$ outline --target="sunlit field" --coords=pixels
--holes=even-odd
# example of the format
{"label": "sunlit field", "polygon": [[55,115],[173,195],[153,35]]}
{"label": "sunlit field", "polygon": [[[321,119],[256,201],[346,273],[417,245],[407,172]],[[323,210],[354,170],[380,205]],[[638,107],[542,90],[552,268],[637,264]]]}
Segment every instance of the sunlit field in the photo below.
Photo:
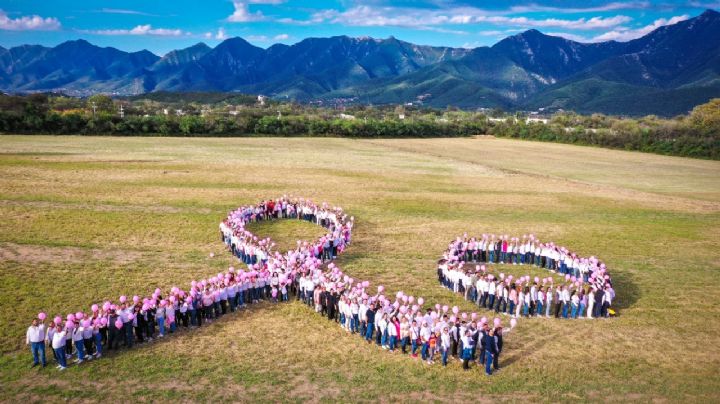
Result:
{"label": "sunlit field", "polygon": [[[0,149],[0,400],[19,402],[73,399],[114,402],[147,401],[425,401],[515,400],[552,401],[687,400],[691,402],[720,402],[720,162],[706,161],[564,145],[492,139],[375,140],[254,138],[216,139],[1,136]],[[436,262],[452,238],[466,233],[533,234],[606,261],[615,282],[617,317],[605,320],[522,319],[505,340],[500,372],[488,378],[477,366],[465,373],[455,360],[445,369],[371,346],[298,303],[257,305],[198,329],[58,372],[53,367],[31,369],[31,355],[25,344],[25,329],[40,310],[53,315],[87,309],[91,303],[124,295],[149,294],[157,287],[181,286],[239,264],[222,247],[217,225],[233,207],[284,195],[300,196],[342,207],[356,219],[352,246],[336,262],[349,275],[437,302],[488,315],[437,284]],[[306,223],[286,222],[256,224],[253,230],[287,248],[300,239],[317,238],[323,230]],[[495,270],[517,275],[548,276],[546,271],[507,266]]]}

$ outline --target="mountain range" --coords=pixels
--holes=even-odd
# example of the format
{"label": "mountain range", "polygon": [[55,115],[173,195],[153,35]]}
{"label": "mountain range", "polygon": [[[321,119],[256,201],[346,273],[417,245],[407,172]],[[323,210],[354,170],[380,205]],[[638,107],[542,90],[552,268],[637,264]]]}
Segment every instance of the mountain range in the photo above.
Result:
{"label": "mountain range", "polygon": [[713,97],[720,97],[720,13],[708,9],[699,16],[657,29],[640,38],[626,42],[581,43],[531,30],[504,39],[492,46],[472,49],[415,45],[392,37],[386,39],[339,37],[305,39],[293,45],[276,44],[266,49],[257,47],[238,37],[228,39],[213,48],[201,43],[159,57],[148,51],[130,52],[96,46],[84,40],[67,41],[55,47],[25,45],[7,49],[0,47],[0,90],[11,93],[52,91],[81,96],[101,92],[119,95],[129,95],[159,91],[212,91],[262,94],[304,102],[316,100],[353,99],[357,102],[379,104],[417,102],[436,107],[527,109],[566,109],[585,113],[598,112],[627,115],[673,115],[683,113]]}

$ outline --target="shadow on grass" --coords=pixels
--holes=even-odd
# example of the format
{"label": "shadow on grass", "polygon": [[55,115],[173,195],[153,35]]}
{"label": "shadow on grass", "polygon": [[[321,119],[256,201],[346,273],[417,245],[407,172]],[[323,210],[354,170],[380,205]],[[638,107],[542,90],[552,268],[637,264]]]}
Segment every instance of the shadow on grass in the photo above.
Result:
{"label": "shadow on grass", "polygon": [[641,295],[641,291],[636,282],[633,275],[627,272],[623,272],[615,271],[612,275],[613,286],[616,292],[616,296],[613,302],[613,308],[616,312],[616,316],[620,316],[622,313],[622,309],[626,309],[635,304]]}

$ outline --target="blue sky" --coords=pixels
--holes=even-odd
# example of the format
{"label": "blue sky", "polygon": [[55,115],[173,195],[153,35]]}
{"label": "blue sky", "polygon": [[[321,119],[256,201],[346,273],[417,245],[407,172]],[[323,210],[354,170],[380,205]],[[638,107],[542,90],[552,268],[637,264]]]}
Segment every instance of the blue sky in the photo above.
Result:
{"label": "blue sky", "polygon": [[240,36],[258,46],[265,47],[278,42],[291,44],[308,37],[324,37],[337,35],[385,37],[392,36],[418,44],[472,47],[490,45],[507,36],[532,28],[548,33],[586,42],[609,40],[625,41],[641,36],[655,28],[695,16],[707,8],[720,9],[720,1],[603,1],[593,0],[481,1],[427,0],[410,1],[364,0],[203,0],[0,0],[0,45],[6,47],[29,43],[53,46],[66,40],[82,38],[96,44],[131,51],[146,49],[160,55],[201,41],[214,46],[227,37]]}

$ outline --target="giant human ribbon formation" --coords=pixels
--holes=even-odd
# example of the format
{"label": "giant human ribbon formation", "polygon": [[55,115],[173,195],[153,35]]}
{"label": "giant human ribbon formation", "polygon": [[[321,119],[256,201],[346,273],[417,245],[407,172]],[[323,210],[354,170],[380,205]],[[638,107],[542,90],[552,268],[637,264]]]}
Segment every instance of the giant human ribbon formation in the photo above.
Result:
{"label": "giant human ribbon formation", "polygon": [[[52,323],[74,338],[79,333],[84,336],[85,348],[92,350],[88,343],[97,345],[94,350],[117,348],[121,340],[126,346],[172,332],[180,325],[197,325],[263,300],[286,301],[290,295],[314,307],[317,312],[329,310],[328,317],[335,318],[350,331],[356,331],[369,338],[374,332],[366,332],[384,319],[396,318],[427,325],[434,331],[462,323],[463,327],[481,328],[489,324],[487,318],[446,305],[425,306],[425,298],[410,296],[401,291],[387,295],[382,284],[372,289],[368,280],[358,281],[342,272],[332,261],[350,245],[354,220],[340,208],[314,204],[310,200],[282,198],[254,205],[244,206],[232,211],[220,225],[220,234],[229,251],[246,266],[245,270],[231,267],[226,271],[198,281],[193,280],[187,290],[172,286],[165,295],[159,287],[149,296],[120,297],[117,302],[108,300],[101,304],[91,304],[89,312],[68,313],[65,320],[56,315]],[[594,257],[584,259],[552,243],[541,244],[534,236],[508,239],[506,235],[495,242],[494,237],[470,238],[466,235],[453,241],[439,263],[438,278],[443,285],[485,308],[513,315],[511,328],[516,326],[516,315],[528,315],[533,311],[500,310],[503,295],[508,304],[506,291],[540,287],[554,282],[552,277],[531,279],[528,275],[514,279],[501,273],[497,278],[485,264],[465,267],[466,262],[531,264],[564,272],[566,284],[557,288],[599,292],[612,291],[612,283],[604,265]],[[304,220],[326,227],[327,233],[314,241],[298,241],[296,248],[283,254],[274,250],[275,245],[270,238],[260,238],[246,228],[249,223],[273,219]],[[357,307],[361,309],[377,307],[376,324],[360,324]],[[332,294],[334,300],[331,308],[321,303],[322,293]],[[497,304],[488,303],[488,292],[495,287],[498,293]],[[494,328],[501,328],[501,319],[497,316],[493,321]],[[38,316],[41,321],[47,317],[42,311]]]}

